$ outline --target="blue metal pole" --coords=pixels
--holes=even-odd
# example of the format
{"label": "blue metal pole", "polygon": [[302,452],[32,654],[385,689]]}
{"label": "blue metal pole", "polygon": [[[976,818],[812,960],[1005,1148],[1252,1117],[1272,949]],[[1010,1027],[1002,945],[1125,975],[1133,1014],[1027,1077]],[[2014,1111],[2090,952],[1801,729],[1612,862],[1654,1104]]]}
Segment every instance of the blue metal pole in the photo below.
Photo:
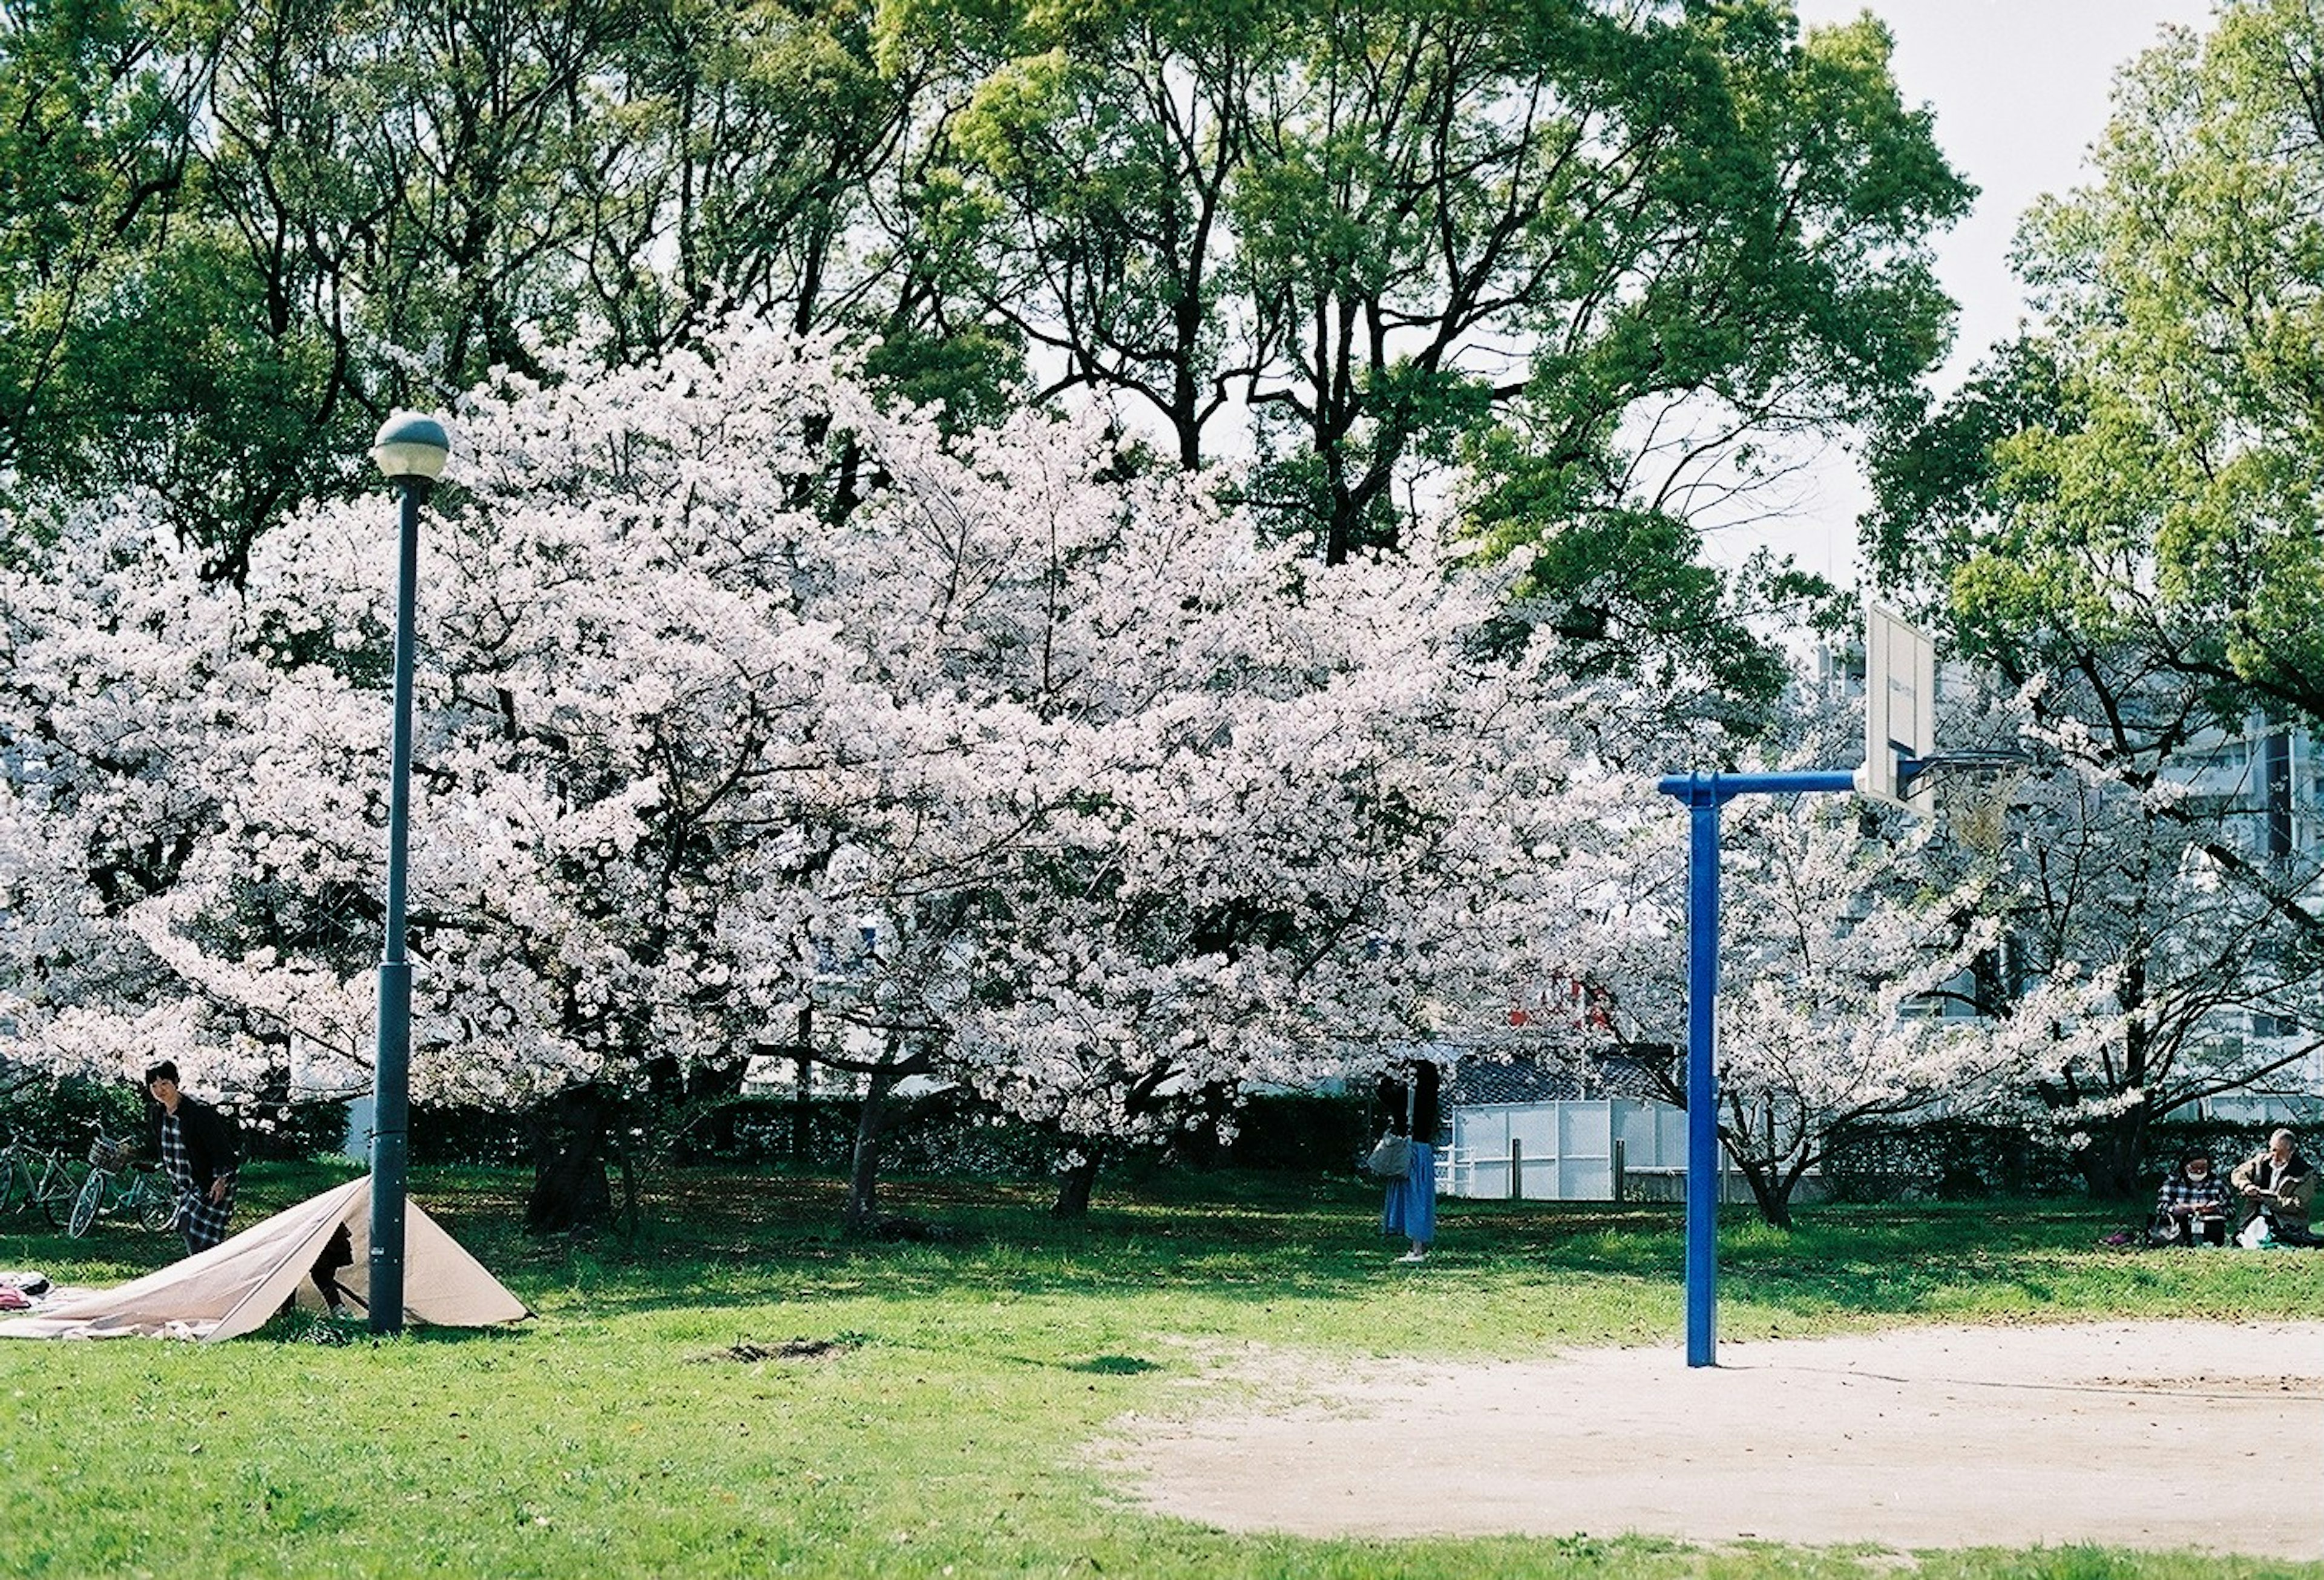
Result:
{"label": "blue metal pole", "polygon": [[420,511],[431,485],[426,477],[398,478],[401,492],[395,644],[393,655],[393,712],[384,947],[379,971],[374,1118],[370,1157],[373,1178],[368,1266],[369,1329],[376,1335],[399,1335],[403,1327],[410,1040],[410,969],[405,951],[410,773]]}
{"label": "blue metal pole", "polygon": [[1720,902],[1720,803],[1718,776],[1698,777],[1690,798],[1688,1133],[1685,1273],[1687,1364],[1692,1368],[1715,1363],[1716,1219],[1719,1190],[1719,1157],[1714,1057]]}
{"label": "blue metal pole", "polygon": [[1670,775],[1657,780],[1658,791],[1685,801],[1690,808],[1687,1118],[1688,1122],[1685,1267],[1687,1364],[1691,1368],[1715,1365],[1716,1226],[1720,1179],[1715,1062],[1720,898],[1720,806],[1735,795],[1852,791],[1856,785],[1852,770],[1816,770],[1750,774]]}

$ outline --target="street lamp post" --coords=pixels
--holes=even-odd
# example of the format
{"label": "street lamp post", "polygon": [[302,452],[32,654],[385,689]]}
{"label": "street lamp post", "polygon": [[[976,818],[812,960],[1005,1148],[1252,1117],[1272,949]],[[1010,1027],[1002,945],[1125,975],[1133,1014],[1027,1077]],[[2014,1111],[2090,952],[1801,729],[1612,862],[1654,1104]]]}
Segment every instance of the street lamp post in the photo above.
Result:
{"label": "street lamp post", "polygon": [[401,495],[393,671],[393,717],[383,956],[379,969],[374,1118],[370,1157],[373,1178],[368,1271],[369,1327],[374,1334],[399,1335],[403,1327],[406,1173],[408,1153],[410,970],[405,950],[410,765],[411,758],[413,660],[420,510],[449,457],[449,438],[440,423],[423,415],[398,411],[383,425],[370,455]]}

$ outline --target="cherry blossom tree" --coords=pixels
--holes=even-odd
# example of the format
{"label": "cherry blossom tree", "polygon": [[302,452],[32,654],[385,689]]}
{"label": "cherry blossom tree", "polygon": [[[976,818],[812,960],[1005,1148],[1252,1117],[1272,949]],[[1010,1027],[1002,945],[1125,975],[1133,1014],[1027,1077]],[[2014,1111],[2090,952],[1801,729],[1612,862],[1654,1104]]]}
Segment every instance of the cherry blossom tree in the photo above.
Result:
{"label": "cherry blossom tree", "polygon": [[[1868,840],[1861,806],[1846,796],[1738,797],[1724,815],[1718,1026],[1719,1134],[1769,1224],[1789,1227],[1792,1198],[1802,1179],[1821,1161],[1831,1137],[1850,1123],[1914,1116],[1976,1093],[2007,1070],[2013,1055],[1982,1019],[1938,1013],[2000,929],[1980,905],[1988,875],[1946,873],[1929,848],[1943,837],[1930,825],[1898,824]],[[1683,841],[1676,840],[1660,886],[1647,890],[1651,919],[1609,956],[1608,975],[1632,1038],[1678,1049],[1687,1045],[1683,908],[1668,903],[1683,891]],[[1667,1100],[1684,1106],[1684,1069],[1676,1065],[1655,1071]]]}
{"label": "cherry blossom tree", "polygon": [[[2122,1199],[2145,1186],[2150,1125],[2176,1107],[2255,1090],[2312,1057],[2324,1020],[2324,926],[2312,900],[2324,863],[2293,840],[2288,785],[2272,806],[2263,761],[2266,731],[2219,712],[2218,694],[2128,643],[2092,653],[2080,666],[2045,674],[1996,706],[2016,718],[2043,760],[2018,792],[2008,851],[2013,988],[2027,990],[2025,1002],[2002,1004],[2024,1061],[2013,1110],[2031,1133],[2064,1149],[2096,1196]],[[2254,1035],[2254,1023],[2282,1027],[2289,1035]]]}
{"label": "cherry blossom tree", "polygon": [[[778,750],[848,671],[824,630],[785,612],[786,595],[690,561],[716,548],[681,531],[690,519],[751,555],[777,549],[789,510],[733,501],[719,518],[628,509],[615,493],[584,510],[524,490],[527,434],[512,403],[474,412],[479,457],[502,461],[440,516],[424,575],[421,774],[415,795],[413,950],[424,970],[415,1026],[415,1093],[531,1111],[637,1086],[719,1051],[715,972],[693,943],[713,914],[718,862],[750,780],[782,767]],[[309,513],[259,559],[241,595],[210,588],[124,500],[92,510],[54,560],[9,588],[11,809],[58,858],[59,895],[11,897],[11,921],[45,907],[78,916],[92,937],[10,972],[20,1024],[53,1060],[134,1067],[161,1020],[189,1044],[180,1064],[229,1089],[255,1083],[254,1059],[289,1064],[309,1090],[366,1088],[372,1008],[364,962],[376,952],[386,567],[374,512],[340,507]],[[535,1219],[553,1223],[603,1204],[571,1190],[596,1165],[588,1156],[548,1161]],[[568,1130],[595,1140],[604,1123],[587,1114]]]}
{"label": "cherry blossom tree", "polygon": [[[869,1226],[895,1089],[915,1074],[959,1083],[1069,1138],[1090,1173],[1105,1147],[1159,1138],[1187,1116],[1188,1094],[1290,1079],[1471,1013],[1592,867],[1609,778],[1578,721],[1607,713],[1554,692],[1536,657],[1473,642],[1501,592],[1425,544],[1392,562],[1324,567],[1264,544],[1206,478],[1149,464],[1103,423],[1032,417],[950,437],[935,414],[874,401],[831,352],[738,327],[699,352],[540,386],[512,379],[470,397],[423,559],[412,862],[415,1096],[531,1114],[542,1137],[531,1222],[558,1227],[604,1209],[606,1147],[629,1098],[693,1090],[813,1010],[816,1055],[864,1082],[850,1223]],[[213,587],[133,497],[83,509],[39,566],[6,577],[0,697],[0,842],[36,854],[10,870],[0,931],[0,1004],[22,1046],[55,1066],[122,1071],[160,1051],[226,1089],[287,1070],[305,1090],[367,1088],[382,838],[389,564],[380,506],[320,505],[259,543],[241,589]]]}
{"label": "cherry blossom tree", "polygon": [[[1720,1135],[1770,1222],[1786,1222],[1790,1195],[1835,1132],[1854,1122],[1976,1112],[2062,1149],[2098,1196],[2124,1196],[2144,1180],[2150,1124],[2173,1107],[2253,1089],[2311,1056],[2315,1035],[2252,1036],[2249,1016],[2290,1028],[2324,1024],[2324,939],[2310,904],[2318,862],[2274,831],[2240,720],[2220,718],[2214,698],[2126,646],[2010,692],[1987,685],[1957,700],[1940,733],[1953,743],[2030,748],[2025,773],[2010,776],[2004,836],[1990,851],[1965,844],[1946,812],[1969,787],[1957,778],[1937,786],[1933,816],[1872,813],[1848,797],[1738,798],[1725,815],[1720,1029]],[[1624,1033],[1642,1043],[1684,1045],[1683,842],[1672,833],[1631,886],[1630,932],[1610,931],[1602,978],[1618,993]],[[1662,1071],[1664,1096],[1683,1104],[1684,1083],[1676,1069]],[[1844,748],[1827,740],[1806,758],[1827,762]]]}

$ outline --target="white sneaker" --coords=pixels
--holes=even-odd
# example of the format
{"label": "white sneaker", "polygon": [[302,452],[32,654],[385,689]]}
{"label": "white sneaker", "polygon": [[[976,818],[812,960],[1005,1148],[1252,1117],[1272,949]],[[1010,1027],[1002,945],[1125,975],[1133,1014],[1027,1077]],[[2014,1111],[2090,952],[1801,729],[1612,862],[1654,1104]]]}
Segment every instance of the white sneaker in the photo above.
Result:
{"label": "white sneaker", "polygon": [[1399,1263],[1418,1263],[1426,1261],[1426,1252],[1410,1252],[1397,1259]]}

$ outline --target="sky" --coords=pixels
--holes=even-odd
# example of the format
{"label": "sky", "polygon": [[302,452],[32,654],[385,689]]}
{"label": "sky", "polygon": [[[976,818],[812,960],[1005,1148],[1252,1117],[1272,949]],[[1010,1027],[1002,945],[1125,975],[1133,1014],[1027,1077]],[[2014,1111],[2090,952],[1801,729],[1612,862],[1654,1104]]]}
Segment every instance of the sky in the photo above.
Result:
{"label": "sky", "polygon": [[[1934,380],[1941,390],[1957,384],[1987,347],[2014,333],[2026,309],[2007,260],[2018,219],[2038,197],[2071,188],[2085,179],[2084,152],[2104,130],[2116,69],[2157,41],[2161,28],[2174,23],[2204,32],[2212,17],[2211,0],[1795,0],[1804,24],[1849,21],[1868,9],[1886,23],[1895,41],[1893,69],[1905,101],[1933,108],[1937,138],[1955,167],[1980,189],[1973,213],[1934,243],[1939,275],[1960,308],[1953,353]],[[1850,456],[1836,451],[1821,458],[1784,521],[1751,528],[1751,541],[1713,541],[1716,558],[1737,562],[1762,541],[1844,584],[1855,579],[1855,519],[1866,502],[1859,470]]]}

